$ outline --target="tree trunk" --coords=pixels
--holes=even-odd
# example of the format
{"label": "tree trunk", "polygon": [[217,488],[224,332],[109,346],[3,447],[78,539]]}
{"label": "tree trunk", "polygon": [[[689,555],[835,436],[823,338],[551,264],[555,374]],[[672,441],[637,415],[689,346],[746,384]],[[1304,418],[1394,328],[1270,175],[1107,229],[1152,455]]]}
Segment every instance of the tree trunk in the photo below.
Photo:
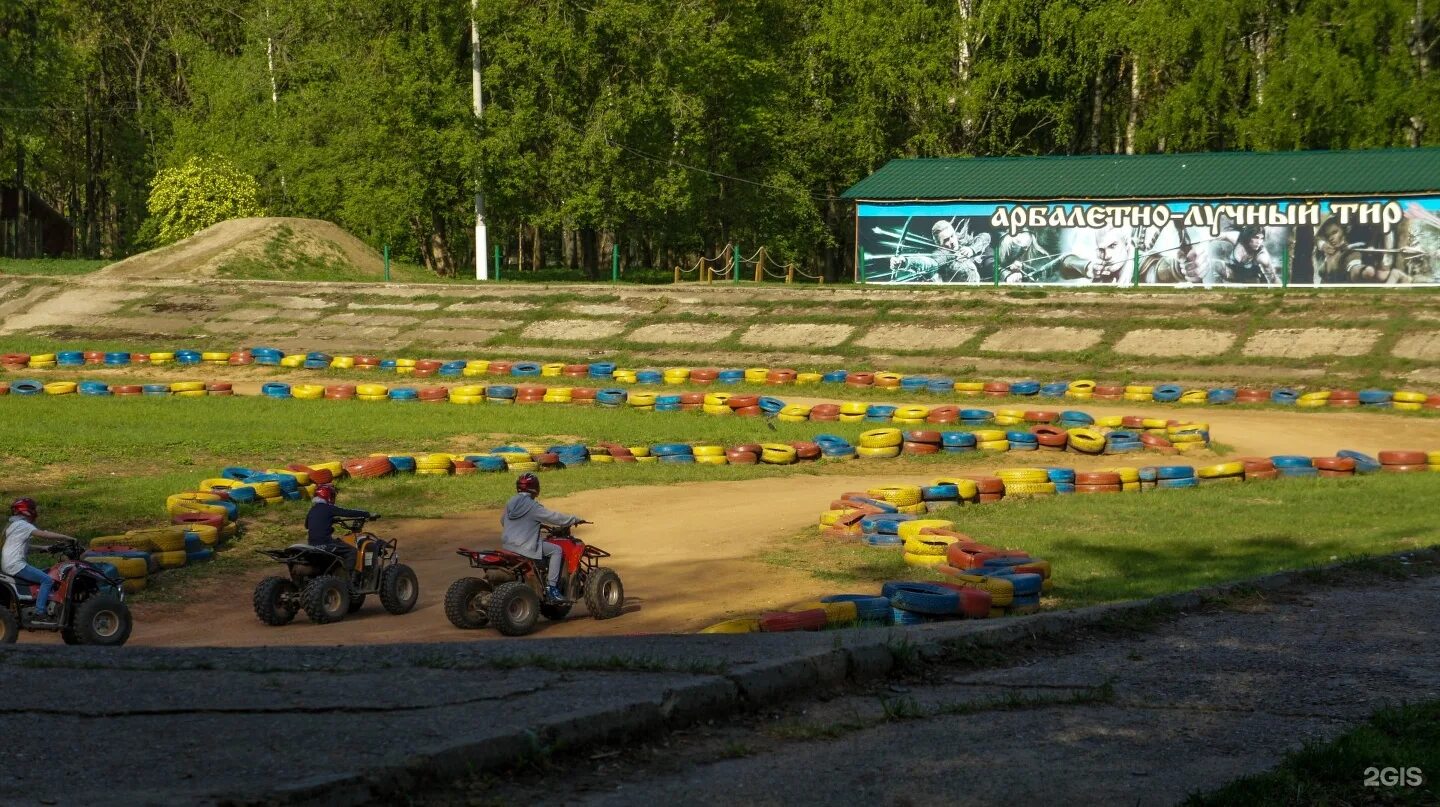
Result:
{"label": "tree trunk", "polygon": [[598,277],[598,232],[592,227],[585,226],[578,230],[579,249],[582,266],[588,278],[593,281]]}
{"label": "tree trunk", "polygon": [[1092,80],[1093,87],[1092,96],[1090,143],[1089,149],[1092,154],[1099,154],[1101,150],[1101,138],[1103,122],[1103,111],[1104,85],[1101,75],[1097,74]]}
{"label": "tree trunk", "polygon": [[[1415,61],[1418,80],[1417,84],[1423,86],[1426,80],[1429,66],[1429,46],[1425,39],[1425,18],[1424,0],[1415,0],[1415,11],[1412,21],[1411,47],[1410,52]],[[1409,120],[1410,127],[1409,142],[1413,148],[1422,145],[1426,123],[1422,115],[1417,114],[1411,116]]]}
{"label": "tree trunk", "polygon": [[531,267],[532,271],[538,272],[543,268],[542,251],[542,237],[541,228],[537,225],[530,227],[532,241],[531,256]]}
{"label": "tree trunk", "polygon": [[578,267],[577,253],[575,236],[575,232],[568,225],[562,227],[561,237],[562,253],[562,262],[566,269],[573,270]]}
{"label": "tree trunk", "polygon": [[1140,96],[1140,72],[1138,68],[1138,57],[1132,55],[1129,67],[1129,106],[1125,130],[1124,145],[1125,154],[1130,155],[1135,154],[1135,140],[1138,123]]}

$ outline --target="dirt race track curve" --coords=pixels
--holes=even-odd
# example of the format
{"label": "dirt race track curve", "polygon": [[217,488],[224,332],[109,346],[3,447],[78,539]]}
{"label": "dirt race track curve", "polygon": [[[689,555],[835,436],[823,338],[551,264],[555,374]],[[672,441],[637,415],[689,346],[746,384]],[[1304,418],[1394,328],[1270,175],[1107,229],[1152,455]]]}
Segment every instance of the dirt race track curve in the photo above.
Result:
{"label": "dirt race track curve", "polygon": [[[535,636],[583,636],[694,631],[729,615],[782,607],[834,591],[836,585],[755,559],[769,544],[807,527],[836,492],[891,482],[925,482],[946,472],[946,467],[863,461],[854,464],[855,476],[811,476],[595,490],[546,501],[547,505],[597,522],[583,529],[584,538],[614,555],[611,564],[624,578],[627,600],[625,614],[608,622],[590,619],[581,604],[564,623],[543,623]],[[459,545],[480,548],[498,544],[499,510],[490,509],[441,519],[382,520],[377,531],[399,539],[401,558],[415,568],[422,588],[417,609],[399,618],[384,613],[375,601],[340,624],[318,626],[301,619],[283,628],[264,627],[252,614],[250,599],[254,583],[272,570],[260,567],[196,593],[184,604],[137,603],[133,644],[171,646],[325,645],[494,639],[500,636],[491,630],[461,632],[444,617],[442,598],[450,582],[469,573],[466,561],[453,552]],[[1189,417],[1210,422],[1216,439],[1237,455],[1330,454],[1346,447],[1371,453],[1390,448],[1440,449],[1440,419],[1373,413],[1195,409]],[[954,472],[972,474],[1003,467],[1036,463],[1093,466],[1154,463],[1156,456],[1090,457],[1067,454],[997,456],[983,464],[957,465]],[[1087,405],[1081,407],[1095,415],[1130,414],[1177,417],[1175,408]],[[1165,458],[1195,464],[1215,462],[1208,456]]]}

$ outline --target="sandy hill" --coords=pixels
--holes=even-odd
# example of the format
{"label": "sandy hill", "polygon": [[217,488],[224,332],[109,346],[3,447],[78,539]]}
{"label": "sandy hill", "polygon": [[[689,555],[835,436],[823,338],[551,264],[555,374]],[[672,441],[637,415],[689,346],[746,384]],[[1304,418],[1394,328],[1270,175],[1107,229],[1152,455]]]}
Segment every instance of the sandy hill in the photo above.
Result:
{"label": "sandy hill", "polygon": [[235,219],[221,222],[177,243],[136,255],[100,270],[98,275],[118,278],[216,276],[224,265],[237,261],[273,259],[279,253],[285,260],[308,259],[352,267],[356,278],[379,277],[383,271],[383,261],[378,252],[333,223],[314,219],[279,217]]}

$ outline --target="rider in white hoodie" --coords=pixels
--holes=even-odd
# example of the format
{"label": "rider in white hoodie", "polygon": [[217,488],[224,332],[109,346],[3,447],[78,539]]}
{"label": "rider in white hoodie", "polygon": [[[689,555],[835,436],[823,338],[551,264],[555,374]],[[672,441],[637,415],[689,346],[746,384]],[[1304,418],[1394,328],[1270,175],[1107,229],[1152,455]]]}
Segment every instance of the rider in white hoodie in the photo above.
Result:
{"label": "rider in white hoodie", "polygon": [[28,564],[27,557],[31,541],[35,539],[50,541],[72,540],[69,536],[40,529],[34,523],[38,515],[38,506],[34,500],[29,498],[15,499],[10,506],[11,515],[5,529],[3,549],[0,549],[0,571],[20,582],[39,584],[34,621],[41,624],[49,622],[49,596],[56,581],[42,570]]}
{"label": "rider in white hoodie", "polygon": [[544,524],[554,527],[565,527],[585,522],[582,518],[549,510],[535,500],[540,491],[540,481],[534,473],[523,473],[516,481],[516,494],[507,502],[502,519],[502,545],[505,549],[535,560],[544,560],[548,563],[545,601],[552,603],[564,602],[565,598],[558,588],[558,581],[563,563],[563,553],[560,546],[541,540],[540,526]]}

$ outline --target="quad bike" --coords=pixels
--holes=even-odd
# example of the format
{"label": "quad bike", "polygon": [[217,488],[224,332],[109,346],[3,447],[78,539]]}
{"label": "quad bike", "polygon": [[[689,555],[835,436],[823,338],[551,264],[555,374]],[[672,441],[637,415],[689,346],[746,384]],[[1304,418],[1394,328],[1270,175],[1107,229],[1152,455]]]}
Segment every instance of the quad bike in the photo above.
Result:
{"label": "quad bike", "polygon": [[455,626],[464,629],[483,628],[490,624],[506,636],[523,636],[533,631],[541,615],[553,621],[564,620],[574,603],[583,599],[595,619],[608,619],[620,615],[624,600],[623,584],[614,569],[598,565],[598,561],[611,555],[572,536],[570,527],[556,528],[542,526],[545,541],[560,546],[564,565],[557,586],[565,597],[566,602],[548,603],[541,598],[546,584],[545,563],[502,549],[478,551],[462,548],[456,553],[467,557],[472,568],[483,570],[483,576],[460,578],[449,587],[445,600],[446,615]]}
{"label": "quad bike", "polygon": [[81,559],[84,550],[75,539],[67,539],[46,548],[47,553],[61,555],[65,558],[50,568],[47,573],[57,581],[50,595],[56,618],[36,624],[36,602],[39,586],[22,582],[0,573],[0,644],[15,643],[21,628],[34,631],[58,631],[66,644],[81,645],[118,646],[126,644],[133,627],[133,618],[123,599],[122,581],[106,574],[102,569]]}
{"label": "quad bike", "polygon": [[336,518],[334,522],[348,532],[339,539],[356,549],[354,569],[345,568],[345,555],[326,545],[295,544],[285,548],[261,551],[289,567],[289,577],[268,576],[258,584],[253,595],[253,607],[258,618],[266,624],[276,626],[288,624],[302,608],[313,623],[324,624],[340,621],[348,614],[358,612],[369,594],[378,594],[383,608],[392,615],[406,614],[413,608],[418,597],[418,581],[412,569],[399,561],[395,539],[383,539],[365,530],[365,523],[379,516]]}

